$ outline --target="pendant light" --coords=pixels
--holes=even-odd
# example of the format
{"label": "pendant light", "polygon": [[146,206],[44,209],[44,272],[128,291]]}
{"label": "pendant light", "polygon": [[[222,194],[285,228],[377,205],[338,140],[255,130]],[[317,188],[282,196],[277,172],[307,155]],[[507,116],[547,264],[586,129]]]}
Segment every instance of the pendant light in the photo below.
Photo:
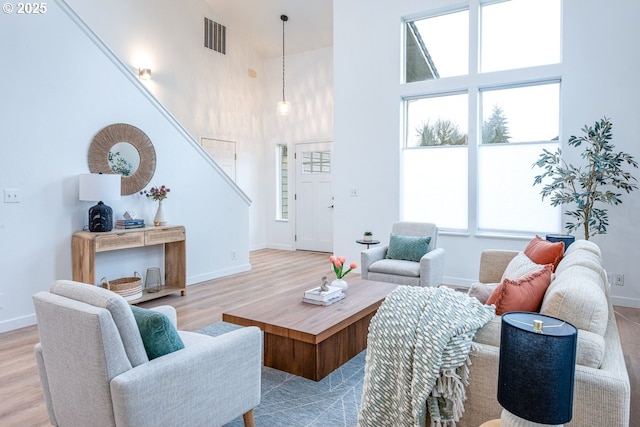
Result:
{"label": "pendant light", "polygon": [[290,114],[291,110],[291,106],[290,102],[286,101],[285,96],[285,23],[288,19],[287,15],[281,15],[280,18],[282,21],[282,85],[282,100],[277,103],[277,110],[279,115],[286,116]]}

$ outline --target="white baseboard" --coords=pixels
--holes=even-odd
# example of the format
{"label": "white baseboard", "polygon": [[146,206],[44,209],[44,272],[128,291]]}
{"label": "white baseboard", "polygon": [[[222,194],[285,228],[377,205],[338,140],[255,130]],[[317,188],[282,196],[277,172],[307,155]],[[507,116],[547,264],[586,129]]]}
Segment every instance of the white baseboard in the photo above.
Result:
{"label": "white baseboard", "polygon": [[633,308],[640,308],[640,299],[635,298],[621,297],[611,296],[611,300],[613,305],[616,306],[628,307]]}
{"label": "white baseboard", "polygon": [[475,280],[459,278],[455,277],[445,276],[443,279],[443,283],[447,284],[452,285],[460,286],[470,288],[473,283],[477,282],[477,279]]}
{"label": "white baseboard", "polygon": [[280,244],[268,244],[267,243],[266,248],[272,249],[283,250],[291,251],[295,250],[293,246],[294,245]]}
{"label": "white baseboard", "polygon": [[[251,264],[245,264],[231,268],[212,272],[195,276],[188,277],[187,281],[187,285],[189,285],[215,279],[221,277],[227,276],[251,270]],[[0,333],[2,333],[37,324],[35,313],[29,315],[7,320],[0,322]]]}
{"label": "white baseboard", "polygon": [[35,325],[37,322],[36,318],[35,313],[29,315],[7,320],[0,322],[0,333],[2,333],[18,329],[29,326]]}
{"label": "white baseboard", "polygon": [[197,284],[202,282],[236,274],[252,270],[251,269],[251,263],[245,264],[226,269],[218,270],[211,272],[194,276],[189,276],[187,279],[187,285]]}

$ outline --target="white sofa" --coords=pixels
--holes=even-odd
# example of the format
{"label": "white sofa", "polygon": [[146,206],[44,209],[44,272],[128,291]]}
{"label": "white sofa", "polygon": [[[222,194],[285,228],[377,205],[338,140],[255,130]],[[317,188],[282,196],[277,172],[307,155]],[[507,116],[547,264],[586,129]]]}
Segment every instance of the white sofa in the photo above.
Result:
{"label": "white sofa", "polygon": [[[564,425],[568,427],[625,427],[629,426],[630,385],[609,292],[609,286],[598,246],[591,241],[579,240],[569,246],[558,266],[552,281],[544,296],[540,312],[568,321],[578,328],[578,343],[572,421]],[[497,382],[501,316],[497,316],[476,333],[474,341],[477,345],[470,355],[472,363],[464,415],[457,427],[476,427],[488,420],[500,418],[502,408],[497,400]],[[518,252],[497,250],[489,250],[482,253],[479,280],[483,283],[498,283],[507,265]]]}

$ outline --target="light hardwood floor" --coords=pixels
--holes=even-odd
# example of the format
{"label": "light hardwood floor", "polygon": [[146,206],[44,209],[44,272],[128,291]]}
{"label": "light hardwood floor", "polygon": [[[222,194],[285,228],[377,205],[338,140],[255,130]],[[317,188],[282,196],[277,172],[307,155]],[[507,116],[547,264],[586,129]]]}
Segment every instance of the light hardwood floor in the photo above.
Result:
{"label": "light hardwood floor", "polygon": [[[302,251],[291,252],[266,249],[251,253],[252,271],[189,286],[185,297],[174,295],[143,303],[142,307],[151,307],[164,304],[172,305],[177,308],[179,329],[194,331],[221,320],[223,311],[263,298],[274,293],[286,292],[289,285],[307,283],[310,288],[319,284],[321,276],[333,274],[328,261],[328,254]],[[48,419],[36,369],[33,347],[38,340],[36,325],[0,334],[0,425],[6,427],[49,426]],[[632,390],[630,427],[640,427],[640,402],[640,384],[640,309],[616,307],[619,328]]]}

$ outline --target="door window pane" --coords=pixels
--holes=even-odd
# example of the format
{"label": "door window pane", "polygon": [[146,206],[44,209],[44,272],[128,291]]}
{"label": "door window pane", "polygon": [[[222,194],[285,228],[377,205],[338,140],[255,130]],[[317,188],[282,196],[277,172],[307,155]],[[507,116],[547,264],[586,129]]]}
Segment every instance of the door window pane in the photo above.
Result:
{"label": "door window pane", "polygon": [[331,173],[330,152],[328,151],[314,151],[312,152],[303,152],[302,169],[302,174],[321,173]]}
{"label": "door window pane", "polygon": [[420,81],[468,74],[469,40],[469,14],[467,10],[431,17],[424,19],[407,22],[406,27],[406,45],[405,58],[406,82]]}
{"label": "door window pane", "polygon": [[407,100],[407,112],[406,147],[451,145],[467,145],[468,123],[468,97],[466,93],[446,96],[430,97]]}
{"label": "door window pane", "polygon": [[561,0],[512,0],[481,5],[481,72],[488,72],[551,64],[560,62],[561,28]]}

